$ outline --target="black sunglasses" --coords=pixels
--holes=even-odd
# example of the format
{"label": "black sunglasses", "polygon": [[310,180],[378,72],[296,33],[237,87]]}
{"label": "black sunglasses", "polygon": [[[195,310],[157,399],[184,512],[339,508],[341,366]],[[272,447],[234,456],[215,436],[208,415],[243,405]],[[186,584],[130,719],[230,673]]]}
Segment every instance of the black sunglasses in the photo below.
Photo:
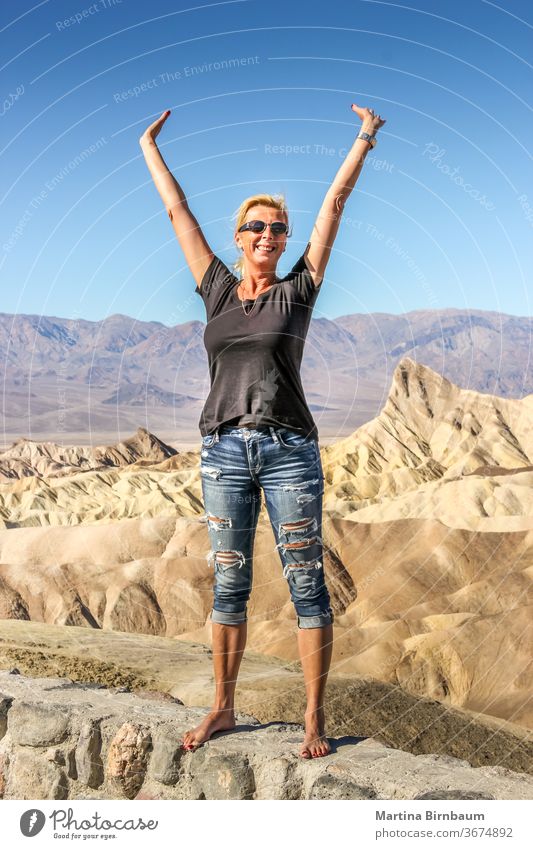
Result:
{"label": "black sunglasses", "polygon": [[277,221],[274,222],[269,225],[261,220],[252,220],[243,225],[239,228],[238,232],[242,232],[246,230],[249,230],[255,233],[263,233],[267,226],[270,226],[271,231],[275,236],[287,233],[289,236],[289,227],[286,223]]}

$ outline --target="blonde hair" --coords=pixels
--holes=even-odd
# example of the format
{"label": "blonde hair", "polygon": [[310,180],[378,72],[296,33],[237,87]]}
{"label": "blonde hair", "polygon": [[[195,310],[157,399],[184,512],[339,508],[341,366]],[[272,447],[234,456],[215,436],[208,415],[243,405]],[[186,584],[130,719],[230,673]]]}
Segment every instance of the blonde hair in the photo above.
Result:
{"label": "blonde hair", "polygon": [[[259,205],[271,207],[277,209],[285,214],[288,221],[288,210],[284,195],[280,194],[274,195],[260,193],[247,198],[242,202],[234,216],[236,220],[235,222],[234,235],[236,235],[239,229],[245,222],[247,212],[253,207]],[[242,279],[244,268],[244,256],[239,256],[232,266],[236,275]]]}

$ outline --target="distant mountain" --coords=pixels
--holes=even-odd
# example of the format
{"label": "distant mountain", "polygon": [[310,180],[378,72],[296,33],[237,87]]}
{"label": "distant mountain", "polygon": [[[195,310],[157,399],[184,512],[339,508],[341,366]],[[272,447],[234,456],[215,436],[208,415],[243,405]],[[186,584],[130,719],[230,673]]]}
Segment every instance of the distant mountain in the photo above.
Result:
{"label": "distant mountain", "polygon": [[18,478],[33,477],[61,477],[81,472],[123,467],[148,460],[151,465],[159,463],[177,455],[177,451],[143,428],[138,428],[134,435],[114,445],[108,446],[66,446],[50,442],[41,443],[23,438],[16,440],[11,447],[0,453],[0,481]]}
{"label": "distant mountain", "polygon": [[138,383],[134,384],[122,384],[110,397],[103,400],[102,404],[112,404],[116,405],[127,404],[133,406],[144,406],[149,403],[168,407],[172,406],[177,407],[183,406],[189,403],[197,403],[197,399],[190,396],[182,395],[166,391],[151,383],[145,384]]}
{"label": "distant mountain", "polygon": [[[3,403],[0,420],[5,435],[55,438],[58,433],[76,434],[130,431],[139,425],[139,408],[146,429],[197,438],[201,408],[209,390],[207,358],[203,342],[204,322],[192,321],[171,327],[158,322],[140,322],[119,313],[97,322],[46,316],[0,314],[0,352],[3,363]],[[383,313],[346,315],[333,320],[316,317],[311,322],[302,365],[302,377],[308,401],[322,438],[343,436],[378,414],[383,404],[396,365],[406,355],[466,389],[515,399],[533,393],[531,358],[533,319],[485,311],[447,309],[415,311],[398,316]]]}
{"label": "distant mountain", "polygon": [[442,310],[419,310],[396,316],[384,314],[350,315],[337,318],[335,323],[357,340],[357,363],[364,374],[387,367],[390,375],[399,361],[405,355],[429,367],[463,388],[507,397],[520,398],[533,391],[533,374],[531,368],[531,352],[533,340],[533,318],[511,316],[495,312],[449,308]]}

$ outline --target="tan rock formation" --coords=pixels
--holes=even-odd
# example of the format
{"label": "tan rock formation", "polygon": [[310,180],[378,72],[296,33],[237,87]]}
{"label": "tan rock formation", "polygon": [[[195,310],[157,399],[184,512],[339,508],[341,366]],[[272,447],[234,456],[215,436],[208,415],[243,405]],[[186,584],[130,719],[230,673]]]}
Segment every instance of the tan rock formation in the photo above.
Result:
{"label": "tan rock formation", "polygon": [[[371,676],[414,693],[532,727],[531,697],[533,489],[533,397],[511,401],[459,388],[428,369],[405,357],[396,369],[387,402],[379,415],[346,439],[321,450],[325,475],[324,560],[336,616],[333,674]],[[209,545],[202,502],[198,452],[168,454],[166,447],[141,429],[134,440],[89,456],[75,448],[62,455],[23,444],[20,454],[0,455],[5,475],[19,470],[21,477],[0,485],[0,614],[6,618],[116,630],[208,642],[213,573],[206,563]],[[261,509],[254,556],[255,585],[249,610],[249,648],[292,661],[297,660],[295,620],[265,507]],[[85,460],[95,464],[105,457],[110,466],[82,471]],[[48,475],[52,463],[65,463],[62,475]],[[35,461],[43,477],[25,474]]]}
{"label": "tan rock formation", "polygon": [[101,469],[120,468],[147,460],[153,465],[177,454],[175,449],[167,445],[141,426],[134,436],[113,446],[66,446],[56,443],[36,441],[24,438],[19,439],[8,449],[0,453],[0,479],[11,480],[26,477],[48,478],[74,474],[80,471],[91,471]]}

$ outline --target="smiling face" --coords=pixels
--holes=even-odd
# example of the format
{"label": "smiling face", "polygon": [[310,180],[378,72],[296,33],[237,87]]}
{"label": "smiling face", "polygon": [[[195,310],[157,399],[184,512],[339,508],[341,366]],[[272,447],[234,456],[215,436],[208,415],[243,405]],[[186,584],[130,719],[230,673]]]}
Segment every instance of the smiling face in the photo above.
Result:
{"label": "smiling face", "polygon": [[[235,239],[238,246],[243,249],[243,255],[248,266],[270,271],[275,269],[279,258],[286,247],[287,234],[275,235],[268,226],[262,233],[255,233],[248,230],[235,234]],[[287,214],[275,208],[262,205],[257,205],[252,207],[247,211],[244,223],[255,220],[261,220],[268,224],[278,221],[288,223]]]}

